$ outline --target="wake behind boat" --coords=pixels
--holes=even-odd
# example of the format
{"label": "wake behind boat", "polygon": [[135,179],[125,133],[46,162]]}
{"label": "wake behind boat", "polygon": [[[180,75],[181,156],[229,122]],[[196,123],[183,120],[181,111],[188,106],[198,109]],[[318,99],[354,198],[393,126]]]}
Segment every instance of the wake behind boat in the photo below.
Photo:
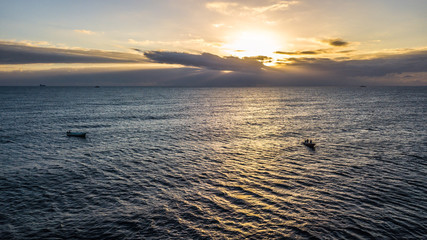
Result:
{"label": "wake behind boat", "polygon": [[84,132],[75,132],[67,131],[67,136],[78,137],[85,138],[86,137],[86,133]]}

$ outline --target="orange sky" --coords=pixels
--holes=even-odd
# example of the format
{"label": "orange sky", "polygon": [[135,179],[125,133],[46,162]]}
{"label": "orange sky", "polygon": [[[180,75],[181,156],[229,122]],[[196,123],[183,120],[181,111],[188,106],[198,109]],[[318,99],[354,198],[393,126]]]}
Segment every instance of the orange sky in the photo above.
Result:
{"label": "orange sky", "polygon": [[[427,85],[424,77],[426,72],[427,29],[426,18],[427,2],[423,0],[399,1],[395,0],[357,1],[323,0],[215,1],[185,0],[173,1],[0,1],[0,85],[20,84],[19,79],[34,76],[42,78],[43,74],[59,76],[79,73],[84,74],[117,71],[139,71],[142,79],[147,70],[154,71],[165,68],[185,72],[179,82],[183,83],[186,75],[205,77],[210,74],[213,79],[220,78],[217,82],[226,82],[223,72],[228,72],[227,78],[236,79],[250,75],[250,79],[264,78],[268,81],[257,80],[255,85],[285,85],[299,83],[319,85],[355,85],[362,83],[385,85]],[[159,84],[172,83],[174,78],[159,75]]]}

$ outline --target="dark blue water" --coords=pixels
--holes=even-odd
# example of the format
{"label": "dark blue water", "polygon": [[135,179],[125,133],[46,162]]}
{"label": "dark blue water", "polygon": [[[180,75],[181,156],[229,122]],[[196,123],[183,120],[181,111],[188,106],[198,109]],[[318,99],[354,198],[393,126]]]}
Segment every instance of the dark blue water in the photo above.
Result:
{"label": "dark blue water", "polygon": [[[2,87],[0,94],[0,239],[308,239],[423,239],[427,234],[427,88],[188,88],[110,88]],[[87,131],[87,139],[67,137],[66,130]],[[318,144],[315,150],[305,147],[300,142],[309,137]]]}

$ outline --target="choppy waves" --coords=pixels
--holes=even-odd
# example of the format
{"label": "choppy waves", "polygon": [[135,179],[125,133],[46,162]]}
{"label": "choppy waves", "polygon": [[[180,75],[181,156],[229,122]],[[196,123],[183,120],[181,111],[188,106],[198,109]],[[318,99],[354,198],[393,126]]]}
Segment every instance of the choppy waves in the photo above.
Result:
{"label": "choppy waves", "polygon": [[[427,100],[426,88],[395,88],[361,89],[317,88],[239,89],[65,88],[48,88],[1,89],[0,169],[0,236],[5,239],[400,239],[420,239],[427,234],[425,215],[427,211],[426,166],[426,106],[418,104]],[[65,135],[67,129],[77,129],[89,132],[86,139],[70,138]],[[304,138],[313,138],[319,145],[314,151],[300,144]]]}

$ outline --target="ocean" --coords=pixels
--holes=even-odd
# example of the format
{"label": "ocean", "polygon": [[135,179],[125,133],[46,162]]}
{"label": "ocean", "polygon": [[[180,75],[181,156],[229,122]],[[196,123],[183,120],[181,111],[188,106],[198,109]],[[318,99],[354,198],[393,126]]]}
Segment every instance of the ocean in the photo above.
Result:
{"label": "ocean", "polygon": [[[365,87],[225,88],[49,87],[0,87],[0,239],[421,239],[427,237],[427,87]],[[86,138],[66,137],[67,130],[88,132]],[[301,144],[306,139],[312,139],[317,145],[313,150]]]}

